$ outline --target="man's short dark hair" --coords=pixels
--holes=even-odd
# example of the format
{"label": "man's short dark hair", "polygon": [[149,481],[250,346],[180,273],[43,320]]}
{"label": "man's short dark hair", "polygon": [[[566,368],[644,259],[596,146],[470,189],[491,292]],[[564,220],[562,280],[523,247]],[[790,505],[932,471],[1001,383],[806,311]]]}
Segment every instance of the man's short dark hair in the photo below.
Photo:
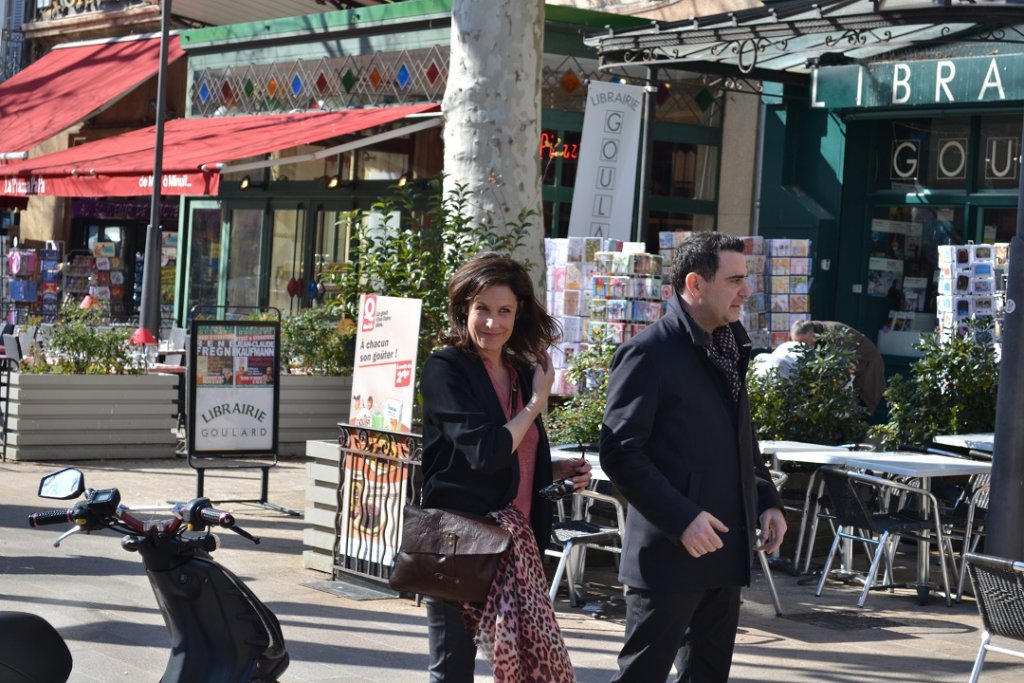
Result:
{"label": "man's short dark hair", "polygon": [[691,272],[696,273],[706,280],[713,280],[719,267],[719,252],[724,251],[732,251],[744,254],[744,245],[741,239],[733,235],[717,232],[702,231],[693,233],[682,241],[676,250],[672,274],[672,285],[677,292],[684,288],[686,276]]}

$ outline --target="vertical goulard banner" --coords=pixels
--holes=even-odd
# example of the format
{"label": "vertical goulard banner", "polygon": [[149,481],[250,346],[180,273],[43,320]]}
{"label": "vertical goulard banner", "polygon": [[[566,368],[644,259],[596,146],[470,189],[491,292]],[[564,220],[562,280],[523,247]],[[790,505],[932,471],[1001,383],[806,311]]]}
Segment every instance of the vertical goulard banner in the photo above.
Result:
{"label": "vertical goulard banner", "polygon": [[279,322],[275,321],[256,321],[192,320],[188,385],[191,389],[188,432],[189,452],[196,455],[259,454],[276,454],[278,443]]}
{"label": "vertical goulard banner", "polygon": [[569,236],[597,236],[628,241],[632,239],[633,211],[642,118],[643,87],[596,81],[591,81],[589,86],[568,232]]}
{"label": "vertical goulard banner", "polygon": [[421,300],[363,294],[360,304],[360,318],[357,333],[349,422],[353,425],[397,432],[411,432],[415,393],[414,369],[416,364],[421,311]]}

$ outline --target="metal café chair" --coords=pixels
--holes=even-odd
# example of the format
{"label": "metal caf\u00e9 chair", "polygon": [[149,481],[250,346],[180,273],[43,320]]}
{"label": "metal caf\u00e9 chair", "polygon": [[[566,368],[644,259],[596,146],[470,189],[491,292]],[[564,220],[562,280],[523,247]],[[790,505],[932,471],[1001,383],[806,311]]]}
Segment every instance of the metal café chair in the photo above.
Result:
{"label": "metal caf\u00e9 chair", "polygon": [[992,638],[997,637],[1016,641],[1024,648],[1024,563],[1002,558],[968,552],[965,556],[967,570],[970,575],[983,625],[981,642],[968,683],[976,683],[983,667],[986,654],[991,651],[1024,659],[1024,649],[1012,649],[992,644]]}
{"label": "metal caf\u00e9 chair", "polygon": [[544,551],[546,555],[560,558],[554,574],[549,592],[549,598],[554,602],[564,574],[568,583],[570,605],[576,608],[581,600],[575,588],[582,577],[585,567],[585,554],[588,547],[617,554],[621,553],[622,536],[625,528],[622,504],[614,496],[590,490],[577,491],[576,496],[583,498],[587,508],[596,500],[611,505],[615,516],[615,525],[600,524],[592,520],[588,510],[581,519],[565,519],[555,522],[552,529],[552,546]]}
{"label": "metal caf\u00e9 chair", "polygon": [[[767,585],[772,602],[777,616],[782,616],[783,612],[780,599],[778,594],[767,553],[762,550],[756,549],[757,554]],[[788,475],[782,471],[772,470],[770,472],[772,480],[776,487],[780,492],[788,479]]]}
{"label": "metal caf\u00e9 chair", "polygon": [[[951,605],[949,577],[946,562],[946,555],[950,544],[946,542],[936,501],[930,493],[896,481],[833,467],[822,467],[820,472],[828,494],[836,525],[835,536],[817,587],[816,595],[820,597],[842,539],[857,540],[876,547],[857,606],[863,607],[869,591],[874,587],[879,565],[885,560],[885,584],[891,588],[893,581],[892,564],[900,537],[909,535],[920,538],[934,530],[939,554],[947,605]],[[915,511],[906,510],[869,512],[855,484],[875,488],[884,500],[888,490],[924,496],[931,516],[922,516]]]}
{"label": "metal caf\u00e9 chair", "polygon": [[967,554],[975,552],[980,541],[985,535],[984,521],[989,503],[991,473],[972,476],[967,513],[962,532],[962,546],[956,598],[957,603],[961,601],[967,570]]}

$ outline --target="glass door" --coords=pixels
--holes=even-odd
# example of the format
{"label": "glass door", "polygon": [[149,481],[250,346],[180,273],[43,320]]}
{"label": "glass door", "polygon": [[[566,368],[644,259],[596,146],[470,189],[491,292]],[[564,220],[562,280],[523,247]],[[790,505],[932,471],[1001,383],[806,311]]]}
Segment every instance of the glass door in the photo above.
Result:
{"label": "glass door", "polygon": [[196,202],[189,205],[190,214],[186,263],[187,280],[184,310],[176,311],[176,317],[182,322],[191,309],[196,306],[217,306],[222,304],[221,287],[223,276],[222,246],[224,241],[224,225],[222,219],[222,209],[219,202]]}
{"label": "glass door", "polygon": [[979,232],[975,238],[975,242],[984,243],[1009,242],[1014,235],[1016,230],[1017,211],[1016,207],[983,207],[978,210],[978,226]]}
{"label": "glass door", "polygon": [[259,208],[238,208],[231,211],[231,231],[229,250],[226,304],[230,306],[255,307],[260,306],[261,276],[264,211]]}
{"label": "glass door", "polygon": [[307,271],[307,244],[306,209],[300,204],[292,208],[274,208],[271,214],[271,223],[270,254],[268,276],[268,305],[279,309],[284,317],[301,309],[304,300],[308,298],[309,275]]}
{"label": "glass door", "polygon": [[[326,208],[321,205],[316,208],[314,220],[315,235],[313,245],[313,280],[319,283],[322,273],[338,268],[347,262],[349,254],[351,227],[350,211],[337,208]],[[318,289],[318,296],[322,293]]]}

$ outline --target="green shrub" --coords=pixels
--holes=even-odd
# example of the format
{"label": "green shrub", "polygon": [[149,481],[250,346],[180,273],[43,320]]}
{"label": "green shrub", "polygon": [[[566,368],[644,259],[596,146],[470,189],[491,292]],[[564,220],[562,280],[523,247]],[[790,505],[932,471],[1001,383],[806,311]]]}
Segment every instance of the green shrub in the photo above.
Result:
{"label": "green shrub", "polygon": [[351,320],[340,319],[338,312],[329,308],[317,307],[303,309],[294,315],[284,318],[281,323],[281,357],[283,366],[308,375],[334,376],[351,374],[353,370],[356,329]]}
{"label": "green shrub", "polygon": [[31,362],[22,362],[19,367],[20,372],[40,374],[91,374],[95,375],[116,374],[126,375],[145,374],[146,370],[144,358],[139,357],[129,343],[133,329],[121,326],[110,328],[103,328],[103,313],[98,309],[81,309],[72,302],[63,307],[61,314],[46,344],[45,352],[35,354]]}
{"label": "green shrub", "polygon": [[602,342],[590,345],[586,350],[578,351],[570,363],[567,376],[577,389],[576,393],[563,404],[552,409],[545,420],[550,443],[557,445],[575,444],[582,447],[599,444],[607,393],[609,369],[615,347],[608,343]]}
{"label": "green shrub", "polygon": [[827,330],[819,336],[815,349],[804,347],[788,376],[783,378],[775,368],[765,373],[755,372],[755,364],[751,363],[747,377],[752,417],[758,439],[792,440],[831,445],[860,442],[868,432],[868,411],[860,403],[851,382],[850,370],[856,363],[856,347],[852,339],[841,330]]}
{"label": "green shrub", "polygon": [[909,379],[897,374],[892,378],[884,395],[890,412],[888,421],[872,429],[872,436],[878,438],[887,449],[926,449],[935,435],[994,431],[999,369],[994,346],[989,342],[978,340],[975,335],[976,329],[971,326],[964,335],[955,335],[944,343],[934,334],[924,335],[915,347],[924,354],[912,364]]}

